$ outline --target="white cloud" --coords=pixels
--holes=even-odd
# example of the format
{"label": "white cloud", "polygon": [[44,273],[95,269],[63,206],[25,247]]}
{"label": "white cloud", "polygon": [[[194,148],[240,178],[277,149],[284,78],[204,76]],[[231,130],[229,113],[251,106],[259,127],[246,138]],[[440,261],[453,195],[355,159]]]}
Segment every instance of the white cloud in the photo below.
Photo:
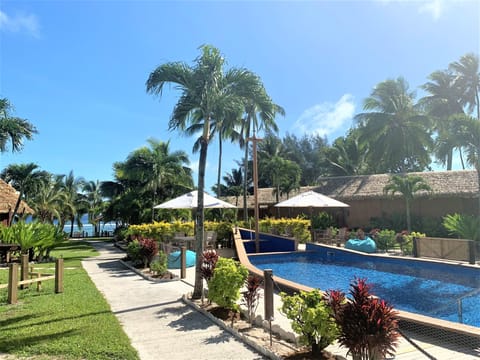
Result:
{"label": "white cloud", "polygon": [[337,131],[345,128],[346,123],[350,121],[354,116],[355,108],[352,95],[348,94],[344,94],[336,103],[331,103],[327,102],[315,105],[305,110],[293,125],[292,129],[296,132],[312,134],[317,134],[321,136],[331,135]]}
{"label": "white cloud", "polygon": [[20,32],[24,32],[29,34],[35,37],[39,37],[40,33],[40,28],[37,16],[33,14],[18,14],[12,17],[8,15],[4,12],[0,11],[0,30],[17,33]]}
{"label": "white cloud", "polygon": [[459,1],[455,0],[421,0],[417,1],[407,0],[376,0],[384,4],[395,3],[404,3],[413,4],[414,6],[418,6],[418,12],[427,14],[431,16],[434,20],[438,20],[445,12],[448,3],[457,2]]}

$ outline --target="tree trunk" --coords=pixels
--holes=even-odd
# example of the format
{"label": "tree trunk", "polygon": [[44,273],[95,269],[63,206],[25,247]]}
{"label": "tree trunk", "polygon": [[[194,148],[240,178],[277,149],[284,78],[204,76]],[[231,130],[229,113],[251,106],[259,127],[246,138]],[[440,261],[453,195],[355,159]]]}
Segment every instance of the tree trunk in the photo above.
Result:
{"label": "tree trunk", "polygon": [[18,211],[18,210],[23,194],[22,190],[20,190],[19,193],[18,198],[16,202],[14,210],[10,219],[9,220],[8,226],[10,226],[13,222],[16,215]]}
{"label": "tree trunk", "polygon": [[202,136],[199,161],[198,186],[198,199],[196,215],[196,222],[195,226],[196,230],[196,258],[195,279],[194,290],[192,296],[193,299],[201,299],[203,292],[203,279],[201,271],[202,259],[204,240],[204,199],[203,195],[204,191],[205,175],[205,171],[208,146],[208,140],[203,137]]}
{"label": "tree trunk", "polygon": [[219,155],[218,162],[217,181],[217,197],[220,197],[221,195],[220,180],[221,182],[221,169],[222,151],[222,140],[221,133],[219,133]]}
{"label": "tree trunk", "polygon": [[73,236],[74,222],[75,218],[76,217],[72,216],[70,218],[71,223],[70,228],[70,238],[74,237]]}
{"label": "tree trunk", "polygon": [[248,141],[246,140],[245,148],[244,165],[244,174],[243,185],[244,189],[243,196],[243,210],[244,214],[243,214],[245,225],[247,227],[248,219],[247,196],[248,186]]}
{"label": "tree trunk", "polygon": [[406,198],[406,204],[405,202],[406,208],[406,214],[407,230],[410,234],[411,230],[411,219],[410,208],[411,204],[409,198]]}

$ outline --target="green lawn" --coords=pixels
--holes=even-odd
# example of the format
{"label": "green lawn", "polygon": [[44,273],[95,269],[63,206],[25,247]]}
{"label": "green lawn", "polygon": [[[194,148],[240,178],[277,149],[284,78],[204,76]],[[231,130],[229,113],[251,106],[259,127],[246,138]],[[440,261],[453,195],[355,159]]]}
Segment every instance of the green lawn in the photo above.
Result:
{"label": "green lawn", "polygon": [[[37,292],[35,284],[29,289],[19,291],[17,305],[7,305],[7,289],[0,289],[0,353],[14,354],[18,356],[41,356],[34,359],[47,359],[51,357],[58,359],[139,359],[138,355],[115,317],[111,312],[110,307],[81,266],[81,260],[88,257],[96,256],[97,252],[84,242],[76,240],[64,243],[51,254],[56,257],[63,256],[65,269],[64,278],[64,294],[54,294],[54,280],[44,281],[41,292]],[[54,262],[35,266],[35,268],[43,268],[42,273],[54,273]],[[7,283],[8,271],[4,267],[0,271],[0,284]]]}

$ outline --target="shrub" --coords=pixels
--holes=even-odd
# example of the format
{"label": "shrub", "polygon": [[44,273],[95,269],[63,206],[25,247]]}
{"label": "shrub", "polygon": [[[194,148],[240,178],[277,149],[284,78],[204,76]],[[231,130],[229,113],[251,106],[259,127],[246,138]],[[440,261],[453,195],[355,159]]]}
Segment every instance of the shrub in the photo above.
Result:
{"label": "shrub", "polygon": [[458,238],[480,241],[480,217],[478,217],[456,213],[447,215],[443,219],[443,226],[446,228],[450,235],[454,235],[460,237]]}
{"label": "shrub", "polygon": [[141,239],[139,240],[140,250],[140,255],[144,265],[144,267],[148,267],[157,253],[158,253],[158,244],[155,240],[151,239]]}
{"label": "shrub", "polygon": [[260,292],[260,286],[263,280],[259,277],[254,275],[249,275],[246,282],[246,290],[242,293],[243,297],[243,302],[247,308],[248,318],[251,324],[253,323],[255,315],[256,310],[259,304],[259,300],[261,295]]}
{"label": "shrub", "polygon": [[335,226],[335,222],[332,216],[326,212],[322,211],[317,215],[312,216],[311,225],[313,229],[326,229],[329,227]]}
{"label": "shrub", "polygon": [[130,242],[129,242],[126,249],[127,257],[133,264],[135,266],[141,263],[142,262],[142,258],[140,252],[141,247],[138,240],[134,240]]}
{"label": "shrub", "polygon": [[235,312],[238,310],[237,302],[240,298],[240,289],[243,286],[248,275],[248,270],[238,262],[232,259],[220,257],[216,264],[213,276],[208,283],[208,296],[209,300],[214,302],[220,306]]}
{"label": "shrub", "polygon": [[281,311],[286,317],[292,321],[292,329],[300,336],[299,340],[303,344],[311,347],[312,355],[319,356],[322,350],[335,341],[339,333],[335,320],[333,317],[333,311],[322,294],[319,290],[314,290],[310,292],[301,291],[299,294],[291,295],[284,293],[280,293],[282,300],[282,306]]}
{"label": "shrub", "polygon": [[355,279],[350,286],[351,301],[346,301],[345,296],[342,292],[333,290],[328,292],[328,300],[333,310],[335,320],[340,327],[340,332],[339,341],[341,345],[347,347],[353,360],[372,360],[383,359],[388,355],[394,355],[399,333],[397,332],[398,326],[396,319],[397,312],[383,300],[373,297],[370,293],[370,285],[367,284],[365,279]]}
{"label": "shrub", "polygon": [[211,249],[203,251],[202,256],[202,264],[200,270],[201,273],[203,278],[208,282],[209,282],[212,277],[214,273],[215,267],[219,258],[219,257],[215,250]]}
{"label": "shrub", "polygon": [[168,259],[167,255],[163,252],[161,250],[158,254],[158,258],[151,262],[150,265],[150,270],[156,274],[156,275],[160,275],[160,276],[166,273],[168,269],[167,265]]}
{"label": "shrub", "polygon": [[374,239],[379,250],[387,251],[392,248],[395,247],[396,241],[395,242],[396,236],[395,231],[393,230],[384,229],[379,231],[375,232]]}

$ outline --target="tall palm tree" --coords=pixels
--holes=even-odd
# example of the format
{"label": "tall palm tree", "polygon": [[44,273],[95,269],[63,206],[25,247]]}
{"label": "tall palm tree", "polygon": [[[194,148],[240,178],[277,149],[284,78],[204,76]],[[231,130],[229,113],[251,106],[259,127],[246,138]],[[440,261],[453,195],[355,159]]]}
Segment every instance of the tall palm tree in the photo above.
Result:
{"label": "tall palm tree", "polygon": [[85,197],[80,192],[84,185],[86,181],[83,177],[75,177],[72,169],[67,176],[63,177],[63,181],[62,186],[66,195],[67,199],[66,203],[69,205],[63,210],[63,215],[66,219],[70,220],[70,237],[74,236],[73,235],[74,224],[76,220],[76,222],[78,227],[81,228],[82,226],[81,218],[82,212],[81,210],[86,208],[87,203]]}
{"label": "tall palm tree", "polygon": [[278,132],[278,127],[275,121],[276,114],[285,115],[284,109],[280,106],[274,103],[267,93],[262,83],[259,81],[256,87],[250,92],[250,96],[245,98],[244,109],[244,115],[240,132],[242,136],[240,142],[240,146],[244,148],[244,174],[243,205],[244,223],[248,222],[247,200],[248,188],[248,177],[249,152],[248,141],[253,135],[254,139],[261,130]]}
{"label": "tall palm tree", "polygon": [[449,68],[454,71],[456,77],[455,82],[462,92],[462,105],[467,106],[469,113],[473,113],[476,108],[477,118],[480,122],[480,98],[479,100],[480,84],[479,59],[477,54],[469,53],[460,58],[460,60],[450,64]]}
{"label": "tall palm tree", "polygon": [[10,164],[4,169],[0,175],[0,177],[15,188],[19,193],[12,215],[9,220],[9,225],[12,223],[18,211],[19,206],[22,199],[28,200],[29,195],[35,194],[38,189],[41,185],[49,180],[50,176],[49,172],[38,170],[39,166],[33,163],[28,163],[26,164]]}
{"label": "tall palm tree", "polygon": [[324,152],[327,173],[331,176],[348,176],[364,174],[368,172],[365,160],[365,152],[362,146],[359,142],[357,129],[351,129],[346,137],[340,137],[335,140],[330,147],[326,148]]}
{"label": "tall palm tree", "polygon": [[62,212],[67,208],[70,213],[71,211],[69,202],[69,196],[62,184],[62,176],[53,177],[47,182],[42,182],[34,196],[32,207],[35,212],[34,217],[42,222],[53,224],[56,219],[60,223],[59,227],[63,229],[62,220]]}
{"label": "tall palm tree", "polygon": [[243,181],[242,168],[237,169],[231,169],[231,173],[227,173],[223,178],[226,185],[226,194],[229,196],[235,196],[236,200],[235,202],[235,206],[238,206],[238,197],[242,194],[243,188]]}
{"label": "tall palm tree", "polygon": [[0,98],[0,152],[5,152],[8,147],[8,143],[10,143],[12,152],[19,152],[23,147],[23,139],[31,140],[37,132],[36,127],[26,120],[18,117],[12,117],[10,113],[12,106],[7,98]]}
{"label": "tall palm tree", "polygon": [[406,214],[407,230],[411,233],[411,204],[415,196],[418,192],[423,191],[431,192],[432,190],[428,183],[420,176],[410,175],[392,175],[388,183],[383,190],[385,194],[391,193],[392,195],[398,192],[402,194],[405,200]]}
{"label": "tall palm tree", "polygon": [[452,170],[453,154],[453,150],[458,149],[460,145],[452,135],[452,124],[451,117],[456,114],[463,114],[463,108],[461,98],[462,94],[454,76],[451,71],[446,70],[444,71],[436,71],[429,75],[429,81],[420,87],[430,94],[422,98],[419,102],[434,120],[434,128],[437,134],[434,148],[436,157],[448,170]]}
{"label": "tall palm tree", "polygon": [[355,118],[358,122],[360,135],[359,139],[361,144],[366,146],[368,163],[378,172],[390,172],[401,173],[424,170],[430,162],[429,149],[433,146],[430,131],[430,121],[427,116],[419,114],[414,105],[414,92],[409,92],[407,82],[401,77],[395,80],[387,80],[378,84],[374,89],[371,94],[364,102],[364,108],[367,112],[356,115]]}
{"label": "tall palm tree", "polygon": [[102,213],[104,208],[104,204],[103,199],[100,188],[100,183],[97,179],[97,181],[89,181],[85,183],[82,190],[86,193],[86,197],[88,202],[88,222],[94,226],[94,236],[98,236],[100,231],[100,222],[102,219]]}
{"label": "tall palm tree", "polygon": [[[250,82],[253,78],[252,73],[244,69],[231,69],[225,74],[224,67],[224,59],[219,50],[209,45],[205,45],[201,48],[201,54],[195,61],[195,65],[191,66],[182,62],[171,62],[158,66],[150,75],[146,84],[148,93],[161,96],[165,84],[174,84],[181,93],[180,97],[174,108],[169,123],[170,130],[179,130],[183,132],[188,132],[188,127],[201,125],[201,134],[198,140],[200,145],[198,179],[198,192],[203,194],[205,187],[205,171],[208,147],[212,137],[212,122],[225,114],[237,113],[241,111],[243,100],[239,94],[243,87],[248,87],[243,83]],[[203,196],[199,196],[196,215],[196,254],[202,254],[204,239],[204,209]],[[193,298],[200,298],[203,292],[203,280],[201,272],[201,256],[197,256],[197,263]],[[218,109],[223,109],[222,114],[218,115]]]}

